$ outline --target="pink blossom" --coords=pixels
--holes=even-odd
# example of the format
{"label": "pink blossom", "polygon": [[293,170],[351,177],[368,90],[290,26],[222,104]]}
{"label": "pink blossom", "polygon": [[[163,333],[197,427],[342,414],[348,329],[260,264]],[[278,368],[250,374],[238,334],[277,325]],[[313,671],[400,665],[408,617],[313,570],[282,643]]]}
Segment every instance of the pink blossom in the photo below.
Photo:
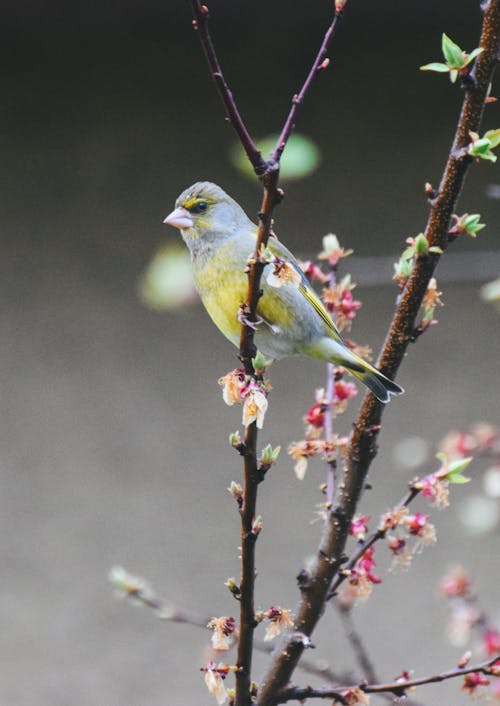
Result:
{"label": "pink blossom", "polygon": [[482,638],[483,646],[488,656],[492,656],[500,652],[500,633],[495,629],[488,629],[483,633]]}
{"label": "pink blossom", "polygon": [[304,262],[300,262],[299,264],[302,270],[307,277],[311,279],[316,279],[324,283],[329,282],[329,275],[324,273],[318,265],[311,261],[306,261]]}
{"label": "pink blossom", "polygon": [[355,571],[359,574],[361,573],[365,575],[371,583],[378,584],[382,582],[381,578],[373,572],[376,563],[373,557],[375,549],[373,546],[367,549],[357,563]]}
{"label": "pink blossom", "polygon": [[405,522],[411,535],[421,536],[424,528],[427,523],[429,516],[425,514],[416,512],[414,515],[410,515],[406,517]]}
{"label": "pink blossom", "polygon": [[461,688],[465,691],[471,694],[475,693],[477,687],[482,686],[488,685],[490,681],[486,676],[479,672],[472,672],[465,675],[463,684]]}
{"label": "pink blossom", "polygon": [[333,404],[335,405],[356,396],[358,392],[356,385],[352,382],[347,382],[341,379],[335,382]]}
{"label": "pink blossom", "polygon": [[325,405],[321,403],[315,403],[309,410],[304,420],[309,424],[318,429],[324,428],[324,419]]}
{"label": "pink blossom", "polygon": [[368,523],[372,516],[363,516],[359,515],[354,517],[351,522],[349,533],[352,536],[358,541],[364,541],[368,532]]}
{"label": "pink blossom", "polygon": [[440,584],[440,592],[447,598],[464,597],[469,593],[471,586],[471,581],[469,577],[461,566],[456,566],[442,580]]}

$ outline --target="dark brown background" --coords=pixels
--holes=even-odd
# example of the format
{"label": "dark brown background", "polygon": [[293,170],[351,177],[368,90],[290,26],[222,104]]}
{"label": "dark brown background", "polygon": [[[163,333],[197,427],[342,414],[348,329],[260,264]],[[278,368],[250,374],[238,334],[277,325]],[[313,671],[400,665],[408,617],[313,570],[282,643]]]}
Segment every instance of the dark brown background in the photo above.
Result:
{"label": "dark brown background", "polygon": [[[164,316],[145,310],[135,295],[137,277],[158,245],[178,236],[160,223],[182,187],[207,177],[227,188],[253,214],[258,209],[258,188],[233,170],[227,157],[234,137],[225,124],[183,2],[30,4],[3,3],[0,28],[1,112],[2,257],[0,267],[2,401],[0,430],[2,567],[0,634],[1,661],[0,700],[10,706],[148,706],[212,704],[198,672],[207,636],[196,628],[162,623],[147,612],[114,601],[106,575],[116,562],[149,579],[167,598],[215,616],[237,610],[222,583],[238,572],[238,521],[225,486],[241,475],[240,463],[227,447],[227,435],[238,426],[240,411],[223,406],[216,380],[235,364],[235,354],[199,307]],[[468,50],[476,46],[480,16],[476,2],[352,2],[334,45],[332,67],[316,83],[300,116],[300,128],[322,148],[322,166],[312,178],[290,185],[276,225],[281,238],[301,254],[318,250],[322,234],[333,230],[361,256],[397,255],[406,237],[422,230],[428,210],[421,190],[426,179],[437,183],[456,120],[461,93],[440,76],[419,74],[418,65],[438,58],[443,29]],[[445,306],[438,324],[411,349],[399,379],[408,393],[391,404],[363,510],[377,515],[400,497],[414,469],[402,468],[391,453],[396,441],[416,435],[429,443],[429,457],[448,428],[482,419],[498,421],[498,313],[478,299],[479,277],[467,282],[467,252],[498,249],[499,203],[485,198],[485,187],[499,178],[497,169],[485,164],[471,170],[460,211],[481,212],[489,227],[475,242],[458,242],[453,250],[465,253],[450,281],[443,282]],[[388,574],[381,558],[384,583],[355,616],[384,680],[413,667],[419,674],[453,665],[461,652],[445,644],[445,607],[436,597],[436,584],[447,564],[460,559],[478,576],[478,591],[493,616],[498,619],[499,534],[472,538],[458,522],[461,497],[481,490],[477,481],[453,492],[456,506],[436,517],[440,542],[417,559],[411,573]],[[278,129],[328,20],[330,2],[213,2],[213,33],[229,78],[252,131],[258,135]],[[303,483],[297,482],[285,453],[262,488],[263,533],[258,546],[257,604],[293,606],[297,596],[294,577],[316,545],[320,525],[311,523],[324,469],[314,465]],[[286,445],[302,433],[301,419],[325,373],[320,363],[289,360],[273,367],[271,406],[262,440]],[[358,287],[364,303],[353,334],[376,348],[382,342],[395,295],[394,286]],[[315,639],[318,656],[341,668],[353,661],[333,615],[327,615]],[[457,702],[458,684],[419,692],[423,703]],[[489,107],[485,127],[499,127],[499,108]],[[338,424],[347,432],[357,405]]]}

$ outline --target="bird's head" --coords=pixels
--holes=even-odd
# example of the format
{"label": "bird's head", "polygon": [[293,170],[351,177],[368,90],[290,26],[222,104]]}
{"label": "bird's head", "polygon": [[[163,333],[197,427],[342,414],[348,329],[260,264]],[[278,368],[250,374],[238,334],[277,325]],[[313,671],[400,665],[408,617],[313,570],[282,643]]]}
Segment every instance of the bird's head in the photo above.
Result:
{"label": "bird's head", "polygon": [[198,182],[182,192],[175,202],[175,209],[165,218],[163,222],[179,229],[190,249],[201,247],[201,241],[211,242],[226,238],[230,235],[235,233],[248,223],[248,218],[239,205],[218,186],[209,182]]}

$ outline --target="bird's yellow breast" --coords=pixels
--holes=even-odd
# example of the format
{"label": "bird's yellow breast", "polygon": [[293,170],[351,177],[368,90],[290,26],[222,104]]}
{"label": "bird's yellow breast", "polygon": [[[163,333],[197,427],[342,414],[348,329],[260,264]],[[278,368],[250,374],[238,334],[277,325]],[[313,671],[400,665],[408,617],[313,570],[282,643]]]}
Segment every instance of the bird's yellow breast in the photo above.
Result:
{"label": "bird's yellow breast", "polygon": [[216,252],[202,264],[193,262],[193,272],[197,288],[207,311],[216,325],[227,338],[237,345],[240,338],[241,324],[238,320],[238,312],[240,304],[245,301],[247,292],[248,280],[242,261],[234,262],[234,243],[230,243],[219,248]]}

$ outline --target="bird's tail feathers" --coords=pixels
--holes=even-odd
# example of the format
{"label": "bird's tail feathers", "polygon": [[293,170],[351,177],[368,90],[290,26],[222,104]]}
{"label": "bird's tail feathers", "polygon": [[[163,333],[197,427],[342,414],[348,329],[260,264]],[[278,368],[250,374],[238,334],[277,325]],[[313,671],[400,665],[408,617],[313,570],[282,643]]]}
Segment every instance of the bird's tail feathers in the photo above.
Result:
{"label": "bird's tail feathers", "polygon": [[343,343],[327,338],[323,338],[318,346],[315,346],[315,357],[320,357],[334,364],[346,368],[348,372],[361,381],[375,396],[381,402],[385,404],[390,401],[390,395],[399,395],[404,392],[403,388],[387,377],[377,369],[365,361],[348,348]]}

